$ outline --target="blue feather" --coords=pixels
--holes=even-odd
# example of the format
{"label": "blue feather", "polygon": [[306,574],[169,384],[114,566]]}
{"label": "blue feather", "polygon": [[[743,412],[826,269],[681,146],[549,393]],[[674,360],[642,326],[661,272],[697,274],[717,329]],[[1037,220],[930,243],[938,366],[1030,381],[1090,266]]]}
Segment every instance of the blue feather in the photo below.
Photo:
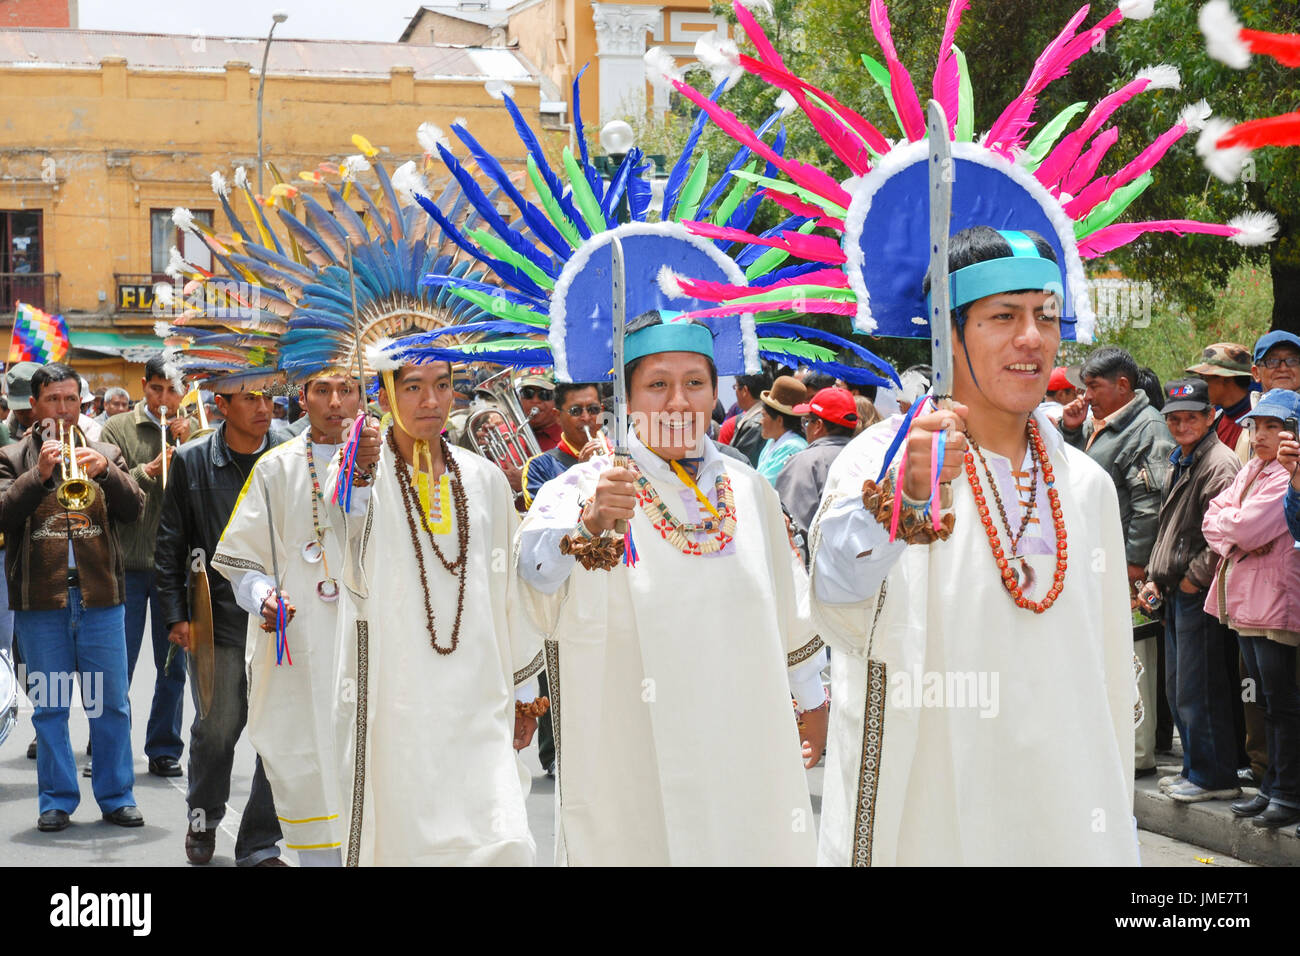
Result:
{"label": "blue feather", "polygon": [[[736,264],[744,268],[768,251],[769,247],[755,244],[747,247],[734,257]],[[761,234],[761,238],[769,238],[777,235],[781,232],[790,229],[796,229],[810,220],[806,217],[798,216],[792,216]]]}
{"label": "blue feather", "polygon": [[826,269],[826,264],[818,262],[809,262],[783,268],[768,273],[750,280],[750,285],[756,287],[765,287],[772,286],[786,279],[794,278],[814,272]]}
{"label": "blue feather", "polygon": [[645,174],[653,170],[653,163],[648,162],[635,169],[628,182],[628,193],[629,209],[631,220],[637,222],[643,222],[647,221],[649,209],[653,199],[653,189]]}
{"label": "blue feather", "polygon": [[[794,323],[771,322],[758,324],[758,333],[764,337],[778,336],[826,342],[850,352],[855,356],[879,369],[896,385],[900,384],[897,373],[891,364],[853,341],[829,332]],[[881,379],[875,384],[888,385],[888,381]],[[846,382],[852,380],[845,377]]]}
{"label": "blue feather", "polygon": [[421,279],[421,284],[427,286],[469,289],[502,298],[514,304],[525,306],[544,314],[549,308],[549,300],[515,292],[487,283],[445,275],[431,274]]}
{"label": "blue feather", "polygon": [[617,216],[617,208],[623,196],[627,191],[630,180],[643,154],[634,147],[626,156],[613,177],[601,203],[601,210],[610,228],[614,228],[619,224]]}
{"label": "blue feather", "polygon": [[583,219],[566,194],[564,184],[551,167],[539,142],[519,111],[515,103],[509,96],[504,96],[504,102],[507,110],[510,114],[517,134],[534,161],[541,177],[552,193],[565,216],[573,223],[582,238],[590,238],[591,234]]}
{"label": "blue feather", "polygon": [[580,150],[580,159],[584,175],[594,195],[598,197],[602,196],[602,186],[599,174],[591,164],[586,140],[585,129],[582,118],[580,87],[580,82],[590,64],[585,64],[575,77],[572,87],[573,95],[573,113],[575,128],[575,134]]}
{"label": "blue feather", "polygon": [[456,228],[427,197],[417,195],[416,200],[442,227],[452,238],[454,242],[474,258],[483,263],[506,282],[523,292],[543,298],[548,298],[548,292],[539,286],[521,270],[509,264],[495,259],[485,254]]}
{"label": "blue feather", "polygon": [[[664,223],[671,219],[682,189],[692,168],[692,158],[696,147],[704,129],[708,122],[708,115],[704,110],[699,109],[691,132],[682,148],[682,152],[670,172],[665,188],[661,219]],[[710,100],[715,104],[728,85],[725,80],[718,85],[710,96]]]}

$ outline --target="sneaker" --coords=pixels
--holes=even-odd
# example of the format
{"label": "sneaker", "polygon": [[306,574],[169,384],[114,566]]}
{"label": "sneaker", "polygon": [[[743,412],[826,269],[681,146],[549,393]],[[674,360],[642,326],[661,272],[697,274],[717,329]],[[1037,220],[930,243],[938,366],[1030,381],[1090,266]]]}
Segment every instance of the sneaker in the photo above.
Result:
{"label": "sneaker", "polygon": [[1158,787],[1161,792],[1166,792],[1173,788],[1178,787],[1189,781],[1181,773],[1162,777],[1158,782]]}
{"label": "sneaker", "polygon": [[36,759],[37,753],[37,740],[33,739],[29,745],[26,752],[26,759]]}
{"label": "sneaker", "polygon": [[92,768],[93,760],[88,760],[83,768],[81,772],[82,777],[87,778],[91,778],[93,774]]}
{"label": "sneaker", "polygon": [[1190,803],[1221,799],[1235,799],[1241,796],[1240,788],[1213,790],[1204,789],[1189,781],[1179,786],[1174,787],[1167,791],[1167,795],[1177,802]]}

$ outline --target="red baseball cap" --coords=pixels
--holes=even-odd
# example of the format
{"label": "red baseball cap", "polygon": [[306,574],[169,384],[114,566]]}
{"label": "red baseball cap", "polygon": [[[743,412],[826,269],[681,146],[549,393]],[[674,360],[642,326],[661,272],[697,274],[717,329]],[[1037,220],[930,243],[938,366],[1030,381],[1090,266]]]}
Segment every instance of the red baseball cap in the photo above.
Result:
{"label": "red baseball cap", "polygon": [[793,413],[799,415],[812,414],[828,422],[851,428],[856,426],[858,419],[855,400],[852,394],[845,389],[834,387],[827,387],[818,391],[808,403],[793,406]]}
{"label": "red baseball cap", "polygon": [[1065,367],[1056,367],[1053,371],[1047,387],[1048,392],[1059,391],[1077,387],[1070,381]]}

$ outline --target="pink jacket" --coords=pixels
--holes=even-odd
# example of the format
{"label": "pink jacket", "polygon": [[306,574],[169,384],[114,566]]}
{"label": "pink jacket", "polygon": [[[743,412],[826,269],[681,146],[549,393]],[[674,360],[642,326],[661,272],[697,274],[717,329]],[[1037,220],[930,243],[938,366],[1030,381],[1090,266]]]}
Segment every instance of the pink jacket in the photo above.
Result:
{"label": "pink jacket", "polygon": [[[1231,485],[1211,501],[1203,521],[1203,532],[1209,547],[1221,557],[1204,606],[1205,612],[1221,620],[1218,597],[1219,578],[1226,558],[1233,560],[1227,587],[1227,618],[1233,625],[1300,631],[1300,555],[1288,530],[1282,502],[1291,475],[1277,462],[1252,459],[1236,476]],[[1241,490],[1254,479],[1243,504]]]}

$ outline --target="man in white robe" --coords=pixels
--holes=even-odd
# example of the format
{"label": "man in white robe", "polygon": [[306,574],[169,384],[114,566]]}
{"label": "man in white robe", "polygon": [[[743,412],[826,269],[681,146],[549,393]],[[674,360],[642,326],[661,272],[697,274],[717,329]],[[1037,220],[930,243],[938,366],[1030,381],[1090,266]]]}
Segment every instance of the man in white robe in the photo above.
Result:
{"label": "man in white robe", "polygon": [[[343,565],[342,514],[325,499],[325,486],[344,435],[360,409],[360,391],[354,378],[328,373],[310,378],[300,389],[310,426],[299,436],[274,448],[257,461],[213,556],[213,566],[231,581],[237,602],[249,615],[246,663],[250,674],[248,732],[270,782],[286,847],[296,851],[302,865],[341,865],[341,828],[334,734],[339,618],[351,620],[353,613],[338,580]],[[288,659],[277,663],[275,582],[273,564],[279,563],[281,594],[290,620],[287,629]]]}
{"label": "man in white robe", "polygon": [[[1061,333],[1052,295],[1010,290],[966,302],[954,331],[953,409],[918,415],[904,446],[903,513],[930,498],[932,437],[949,428],[939,479],[951,483],[952,534],[947,540],[911,544],[889,540],[889,527],[864,504],[864,481],[877,482],[899,415],[857,437],[835,461],[811,536],[814,621],[836,651],[832,656],[832,709],[820,843],[820,863],[839,865],[1132,865],[1139,859],[1132,813],[1135,684],[1125,554],[1116,495],[1108,476],[1084,454],[1067,446],[1038,406],[1048,382]],[[963,428],[987,464],[972,459],[988,515],[1024,600],[1048,604],[1042,613],[1017,605],[1007,591],[965,469]],[[1067,568],[1060,593],[1053,597],[1058,541],[1043,468],[1034,462],[1031,414],[1052,469],[1068,543]],[[1023,278],[1011,290],[1044,288],[1037,278]],[[964,232],[951,238],[953,259],[962,247]]]}
{"label": "man in white robe", "polygon": [[[357,611],[341,634],[338,727],[346,865],[532,865],[536,853],[523,805],[531,779],[515,752],[528,744],[536,727],[535,717],[517,715],[516,703],[531,704],[543,662],[540,638],[516,610],[517,594],[509,558],[517,520],[509,484],[496,466],[439,438],[452,402],[451,372],[445,361],[385,371],[379,405],[393,414],[393,424],[384,437],[364,506],[344,517],[348,540],[344,577]],[[457,574],[446,571],[431,543],[435,541],[448,562],[457,561],[461,531],[469,533],[462,605]],[[429,503],[413,502],[421,471],[431,476]],[[468,527],[462,528],[455,501],[462,495]],[[454,489],[453,465],[459,470],[461,489]],[[362,436],[379,436],[368,426]]]}
{"label": "man in white robe", "polygon": [[[556,862],[577,865],[811,865],[815,859],[815,837],[808,789],[790,697],[792,686],[806,717],[809,765],[821,758],[827,715],[819,673],[826,653],[808,625],[804,571],[792,549],[776,492],[755,470],[719,454],[703,431],[716,396],[709,331],[700,325],[637,327],[642,317],[628,325],[629,412],[648,445],[630,436],[631,460],[675,518],[695,525],[714,517],[701,499],[724,512],[715,481],[725,475],[734,498],[735,537],[714,553],[688,554],[659,533],[633,495],[633,473],[605,455],[580,463],[542,487],[518,535],[517,567],[533,618],[544,633],[556,753]],[[583,520],[590,541],[606,537],[619,517],[630,521],[637,566],[587,569],[561,548]],[[672,351],[641,353],[639,334],[680,338]],[[717,531],[685,535],[705,549],[718,542]]]}

